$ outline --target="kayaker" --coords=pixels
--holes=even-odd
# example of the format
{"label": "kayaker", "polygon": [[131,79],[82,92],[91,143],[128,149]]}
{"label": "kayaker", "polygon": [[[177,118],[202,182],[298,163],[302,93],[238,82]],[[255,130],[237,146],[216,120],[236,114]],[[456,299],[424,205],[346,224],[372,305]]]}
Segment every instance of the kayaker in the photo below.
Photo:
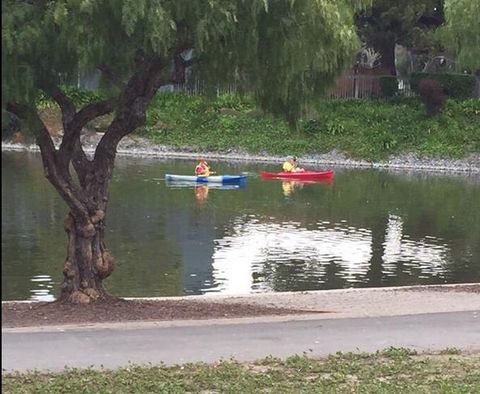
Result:
{"label": "kayaker", "polygon": [[198,176],[208,176],[212,173],[210,170],[210,166],[209,168],[208,163],[205,159],[201,159],[197,165],[195,169],[195,174]]}
{"label": "kayaker", "polygon": [[300,172],[305,170],[302,168],[297,167],[297,157],[295,156],[288,156],[286,161],[284,162],[282,167],[284,172]]}

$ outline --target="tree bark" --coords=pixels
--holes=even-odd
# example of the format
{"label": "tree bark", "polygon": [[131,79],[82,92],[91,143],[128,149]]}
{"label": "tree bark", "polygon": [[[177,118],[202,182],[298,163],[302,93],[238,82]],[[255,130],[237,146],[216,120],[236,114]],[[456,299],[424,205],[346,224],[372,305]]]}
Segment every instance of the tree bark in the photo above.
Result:
{"label": "tree bark", "polygon": [[114,259],[107,249],[104,242],[104,220],[105,216],[104,211],[98,210],[86,226],[77,222],[71,212],[65,219],[64,226],[68,239],[67,255],[63,269],[64,279],[59,300],[65,302],[80,303],[84,304],[99,300],[104,300],[110,297],[103,285],[103,280],[111,274],[114,268]]}
{"label": "tree bark", "polygon": [[381,58],[380,61],[382,66],[381,67],[382,71],[386,74],[395,76],[397,75],[395,63],[395,40],[384,40],[380,42],[375,45],[375,50],[381,54]]}

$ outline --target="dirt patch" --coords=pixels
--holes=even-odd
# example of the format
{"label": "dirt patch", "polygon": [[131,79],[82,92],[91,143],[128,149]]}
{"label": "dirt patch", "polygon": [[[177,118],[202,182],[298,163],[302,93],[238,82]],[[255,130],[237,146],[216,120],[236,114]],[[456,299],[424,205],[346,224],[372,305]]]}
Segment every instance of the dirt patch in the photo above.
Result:
{"label": "dirt patch", "polygon": [[179,300],[163,300],[159,301],[143,300],[129,300],[118,299],[89,305],[74,305],[55,302],[23,303],[10,303],[2,305],[2,327],[19,327],[90,323],[130,321],[190,320],[197,319],[226,318],[277,315],[284,315],[317,312],[294,309],[258,306],[249,304],[237,303],[233,304],[200,302]]}
{"label": "dirt patch", "polygon": [[417,286],[409,288],[401,289],[397,289],[394,291],[406,291],[419,292],[426,291],[449,292],[459,292],[476,293],[480,293],[480,284],[476,283],[477,284],[465,285],[466,284],[458,285],[451,285],[445,286],[439,285],[437,286],[433,285],[421,286]]}

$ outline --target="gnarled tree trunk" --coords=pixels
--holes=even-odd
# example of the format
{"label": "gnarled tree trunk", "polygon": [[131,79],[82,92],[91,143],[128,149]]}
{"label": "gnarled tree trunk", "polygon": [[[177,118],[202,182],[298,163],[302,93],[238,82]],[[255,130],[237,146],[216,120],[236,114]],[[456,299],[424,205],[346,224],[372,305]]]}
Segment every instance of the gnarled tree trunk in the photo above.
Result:
{"label": "gnarled tree trunk", "polygon": [[[145,124],[147,108],[159,87],[172,81],[171,77],[161,78],[170,63],[165,59],[157,57],[147,57],[140,50],[135,57],[136,70],[125,85],[104,65],[98,68],[121,89],[117,98],[91,103],[77,111],[73,102],[57,87],[47,86],[43,91],[52,97],[58,104],[61,110],[64,133],[60,147],[56,148],[48,131],[35,109],[27,105],[16,103],[8,103],[7,109],[28,122],[29,127],[35,131],[37,143],[40,148],[45,175],[69,207],[70,211],[63,224],[68,238],[67,256],[63,266],[64,280],[62,286],[59,301],[83,304],[111,298],[103,284],[104,279],[110,275],[114,268],[114,259],[107,249],[104,242],[106,214],[110,182],[112,177],[117,146],[121,139],[139,127]],[[97,117],[113,112],[115,108],[115,115],[113,120],[96,148],[93,159],[88,158],[83,150],[80,139],[81,130],[89,122]],[[184,43],[172,49],[169,54],[175,59],[175,65],[184,68],[192,61],[184,61],[180,54],[190,46]],[[78,182],[73,179],[70,173],[71,163],[76,173]]]}
{"label": "gnarled tree trunk", "polygon": [[74,216],[70,213],[65,220],[64,225],[68,238],[67,256],[63,269],[64,279],[61,293],[60,300],[65,301],[71,301],[75,303],[87,303],[92,300],[105,299],[109,297],[103,285],[103,280],[111,274],[114,268],[114,259],[107,249],[104,242],[104,226],[103,222],[105,215],[102,210],[98,210],[92,218],[91,222],[86,225],[80,223],[76,223]]}

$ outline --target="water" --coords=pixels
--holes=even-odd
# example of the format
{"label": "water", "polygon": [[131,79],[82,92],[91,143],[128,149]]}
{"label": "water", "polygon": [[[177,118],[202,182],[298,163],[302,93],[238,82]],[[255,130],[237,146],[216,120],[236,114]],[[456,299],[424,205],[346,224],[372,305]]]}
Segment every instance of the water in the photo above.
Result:
{"label": "water", "polygon": [[[117,261],[117,269],[105,284],[111,293],[122,296],[160,296],[213,293],[234,294],[361,287],[470,282],[480,282],[480,181],[478,177],[457,178],[440,175],[396,174],[375,170],[337,169],[334,183],[296,184],[273,180],[263,181],[256,175],[261,170],[276,170],[276,165],[210,162],[216,172],[235,174],[246,172],[250,174],[245,187],[221,188],[165,185],[164,173],[191,174],[196,163],[191,161],[130,158],[118,158],[112,185],[107,222],[107,244]],[[2,300],[25,299],[50,300],[57,294],[62,278],[61,272],[66,253],[66,239],[62,223],[68,209],[43,176],[39,154],[23,152],[2,152]]]}

